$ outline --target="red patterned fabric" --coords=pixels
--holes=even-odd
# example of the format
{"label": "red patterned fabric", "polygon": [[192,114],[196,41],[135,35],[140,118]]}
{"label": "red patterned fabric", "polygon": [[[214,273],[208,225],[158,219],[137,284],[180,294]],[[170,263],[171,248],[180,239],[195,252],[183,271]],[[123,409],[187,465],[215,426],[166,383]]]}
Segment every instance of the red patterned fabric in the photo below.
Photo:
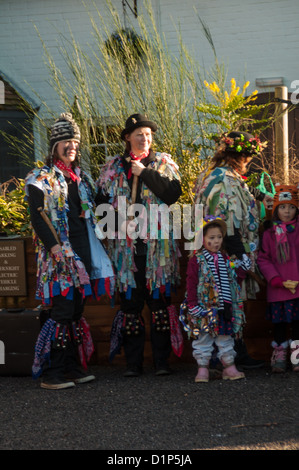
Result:
{"label": "red patterned fabric", "polygon": [[169,305],[167,309],[169,316],[170,325],[171,339],[172,348],[174,353],[179,357],[182,355],[183,349],[183,342],[184,342],[176,309],[174,305]]}
{"label": "red patterned fabric", "polygon": [[80,324],[80,329],[82,333],[82,342],[79,346],[78,350],[80,358],[80,361],[82,365],[86,370],[87,368],[87,364],[89,361],[94,351],[94,347],[93,342],[90,331],[90,328],[84,317],[82,317],[79,322]]}

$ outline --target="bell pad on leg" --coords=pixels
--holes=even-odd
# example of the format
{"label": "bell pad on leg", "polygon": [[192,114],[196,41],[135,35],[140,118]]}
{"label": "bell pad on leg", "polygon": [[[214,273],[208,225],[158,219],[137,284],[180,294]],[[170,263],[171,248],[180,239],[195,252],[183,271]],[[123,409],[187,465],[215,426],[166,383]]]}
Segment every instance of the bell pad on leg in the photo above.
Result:
{"label": "bell pad on leg", "polygon": [[134,314],[126,313],[124,314],[122,331],[124,335],[139,335],[143,330],[144,332],[144,321],[141,315],[139,314]]}
{"label": "bell pad on leg", "polygon": [[170,331],[170,327],[169,316],[167,310],[168,309],[158,309],[160,310],[152,311],[152,324],[156,330],[157,331],[164,332],[168,332]]}

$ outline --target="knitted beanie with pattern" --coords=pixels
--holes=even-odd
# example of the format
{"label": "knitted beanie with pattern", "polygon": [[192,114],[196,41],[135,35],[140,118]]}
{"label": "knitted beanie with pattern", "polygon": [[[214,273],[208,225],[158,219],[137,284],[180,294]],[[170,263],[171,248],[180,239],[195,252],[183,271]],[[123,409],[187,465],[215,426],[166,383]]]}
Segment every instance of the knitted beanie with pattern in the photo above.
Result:
{"label": "knitted beanie with pattern", "polygon": [[50,145],[50,151],[53,156],[53,154],[56,146],[59,142],[68,140],[72,140],[80,143],[81,136],[79,127],[75,121],[70,113],[62,113],[57,120],[56,120],[51,128]]}

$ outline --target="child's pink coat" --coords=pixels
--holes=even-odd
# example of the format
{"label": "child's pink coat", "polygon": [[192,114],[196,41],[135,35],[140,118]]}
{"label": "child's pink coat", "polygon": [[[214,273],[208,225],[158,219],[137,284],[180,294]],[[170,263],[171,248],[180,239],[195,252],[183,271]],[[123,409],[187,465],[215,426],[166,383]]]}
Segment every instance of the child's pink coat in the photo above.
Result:
{"label": "child's pink coat", "polygon": [[276,254],[276,245],[274,228],[271,228],[265,231],[262,242],[262,246],[257,259],[257,263],[261,272],[268,282],[267,289],[267,298],[268,302],[284,301],[297,298],[299,297],[299,283],[298,285],[295,294],[292,294],[289,289],[282,287],[273,287],[270,282],[272,278],[279,276],[284,281],[290,280],[295,281],[299,281],[299,225],[298,221],[296,222],[294,232],[287,233],[290,252],[290,259],[285,263],[279,263]]}

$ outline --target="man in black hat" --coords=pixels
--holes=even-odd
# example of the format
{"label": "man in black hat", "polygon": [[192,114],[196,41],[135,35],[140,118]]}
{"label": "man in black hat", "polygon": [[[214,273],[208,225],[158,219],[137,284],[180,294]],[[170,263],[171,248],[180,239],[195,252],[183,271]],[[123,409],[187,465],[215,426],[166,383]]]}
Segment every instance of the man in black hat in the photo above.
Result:
{"label": "man in black hat", "polygon": [[96,235],[96,225],[93,213],[95,190],[92,179],[80,168],[79,159],[80,129],[69,113],[64,113],[56,120],[51,128],[50,145],[50,153],[43,167],[32,170],[26,178],[26,193],[28,197],[34,239],[37,250],[37,288],[36,295],[51,312],[51,316],[43,325],[36,344],[33,371],[34,378],[42,376],[41,387],[47,389],[63,389],[71,387],[78,383],[84,383],[95,379],[93,375],[84,370],[93,351],[93,346],[87,323],[83,317],[84,299],[91,294],[98,278],[107,279],[113,278],[113,270],[109,259]]}
{"label": "man in black hat", "polygon": [[[123,345],[127,363],[126,376],[138,376],[142,371],[144,351],[145,331],[142,313],[145,303],[149,306],[151,317],[151,340],[154,364],[157,376],[170,373],[168,359],[172,348],[177,355],[181,354],[182,340],[176,320],[176,314],[171,303],[171,291],[179,282],[179,253],[170,222],[169,239],[164,239],[158,223],[157,238],[151,237],[150,224],[146,224],[143,235],[129,236],[130,218],[123,214],[118,214],[119,221],[118,232],[114,238],[108,239],[109,252],[117,274],[117,280],[120,293],[120,309],[115,316],[112,328],[110,358],[120,351]],[[164,204],[168,206],[175,203],[181,195],[180,177],[177,165],[168,154],[155,152],[151,149],[153,134],[157,129],[157,124],[141,114],[133,114],[127,120],[121,136],[125,143],[124,155],[115,157],[105,165],[97,182],[99,192],[96,200],[96,204],[109,203],[119,211],[119,197],[124,198],[126,209],[136,202],[142,220],[150,221],[151,206]],[[120,236],[120,232],[125,232],[124,237]]]}

